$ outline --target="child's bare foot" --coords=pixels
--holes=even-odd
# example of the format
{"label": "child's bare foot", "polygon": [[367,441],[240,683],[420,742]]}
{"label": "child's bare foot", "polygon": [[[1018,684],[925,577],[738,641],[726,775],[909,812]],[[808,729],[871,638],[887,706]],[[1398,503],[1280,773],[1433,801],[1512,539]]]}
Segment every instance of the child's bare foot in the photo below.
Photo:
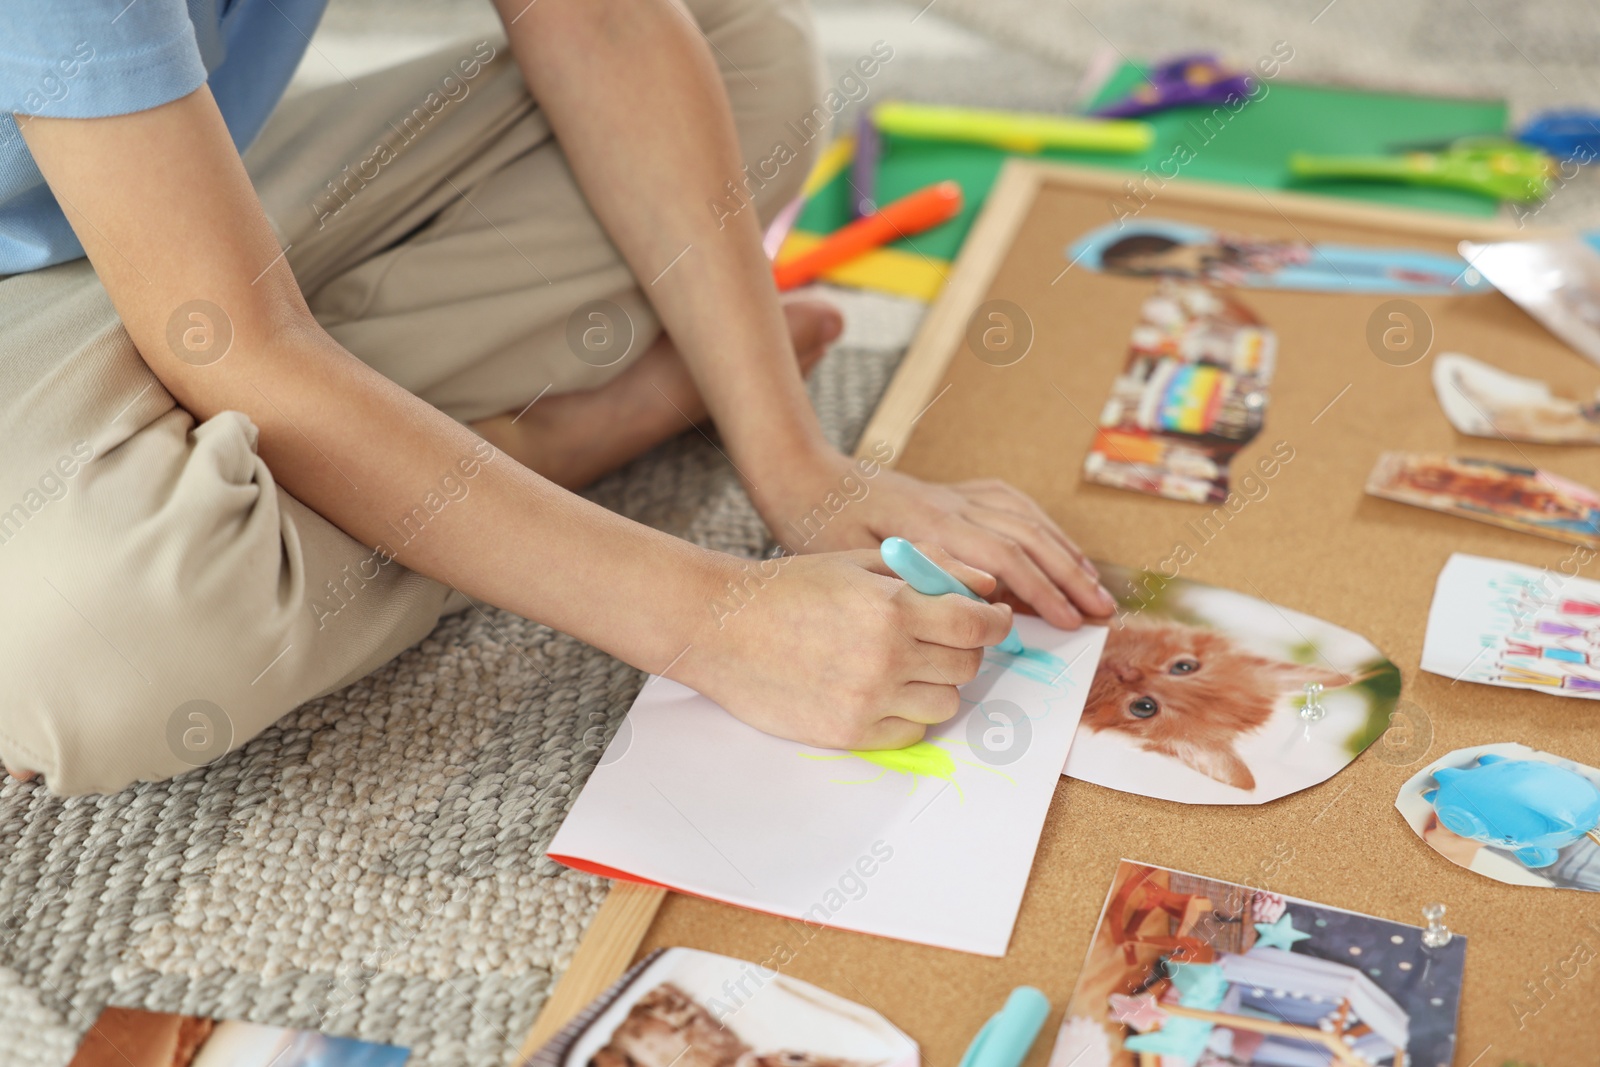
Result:
{"label": "child's bare foot", "polygon": [[[638,360],[613,381],[597,389],[546,397],[519,414],[501,415],[474,423],[473,429],[506,454],[565,488],[580,488],[706,418],[708,413],[687,367],[668,336],[663,334]],[[842,331],[842,317],[830,303],[801,300],[785,304],[784,311],[802,375],[807,375]]]}
{"label": "child's bare foot", "polygon": [[37,777],[37,772],[24,770],[17,770],[13,768],[8,764],[4,764],[4,768],[6,773],[13,778],[24,782],[29,781]]}

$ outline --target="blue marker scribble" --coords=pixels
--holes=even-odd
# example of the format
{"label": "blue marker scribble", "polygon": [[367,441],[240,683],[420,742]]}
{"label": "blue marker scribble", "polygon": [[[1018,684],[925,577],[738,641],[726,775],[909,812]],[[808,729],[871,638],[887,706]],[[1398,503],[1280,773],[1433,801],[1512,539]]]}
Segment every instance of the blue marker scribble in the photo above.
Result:
{"label": "blue marker scribble", "polygon": [[1062,658],[1045,650],[1025,647],[1020,654],[1012,655],[994,649],[990,649],[986,658],[1031,680],[1052,686],[1059,685],[1063,680],[1068,666]]}

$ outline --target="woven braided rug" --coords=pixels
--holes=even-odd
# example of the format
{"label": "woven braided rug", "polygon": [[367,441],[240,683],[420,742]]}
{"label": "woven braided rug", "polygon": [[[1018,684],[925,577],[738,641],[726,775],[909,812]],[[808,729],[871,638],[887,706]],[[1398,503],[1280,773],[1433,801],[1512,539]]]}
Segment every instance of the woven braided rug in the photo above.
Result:
{"label": "woven braided rug", "polygon": [[[578,641],[492,607],[447,618],[423,643],[356,685],[302,707],[222,761],[169,782],[139,786],[109,797],[58,799],[36,785],[5,780],[0,801],[0,1063],[61,1067],[105,1003],[304,1027],[411,1047],[415,1067],[504,1067],[606,892],[604,881],[556,866],[542,852],[642,683],[641,673]],[[687,433],[598,484],[588,495],[611,509],[706,546],[747,555],[760,554],[768,536],[725,460],[701,434]],[[830,436],[843,445],[854,440],[891,372],[897,351],[835,349],[813,374],[812,395]]]}

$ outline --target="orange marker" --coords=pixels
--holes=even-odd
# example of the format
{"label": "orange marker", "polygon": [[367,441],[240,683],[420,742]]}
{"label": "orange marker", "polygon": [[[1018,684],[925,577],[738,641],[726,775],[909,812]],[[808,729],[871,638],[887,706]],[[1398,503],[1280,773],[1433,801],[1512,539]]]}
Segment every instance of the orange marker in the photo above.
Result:
{"label": "orange marker", "polygon": [[808,283],[826,271],[894,240],[919,233],[949,220],[959,213],[964,203],[960,185],[953,181],[943,181],[893,201],[874,214],[858,219],[830,235],[808,252],[774,266],[775,281],[780,292]]}

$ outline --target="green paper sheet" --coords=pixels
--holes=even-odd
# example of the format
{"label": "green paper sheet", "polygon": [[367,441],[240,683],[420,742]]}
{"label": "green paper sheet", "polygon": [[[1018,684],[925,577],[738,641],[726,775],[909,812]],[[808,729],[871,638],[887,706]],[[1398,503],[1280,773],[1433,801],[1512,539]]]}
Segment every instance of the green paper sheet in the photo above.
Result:
{"label": "green paper sheet", "polygon": [[[1382,154],[1394,146],[1505,132],[1508,108],[1502,100],[1432,97],[1293,83],[1279,79],[1268,83],[1267,95],[1229,116],[1225,124],[1213,118],[1208,142],[1203,124],[1211,108],[1181,108],[1148,117],[1157,132],[1153,147],[1142,155],[1118,155],[1050,150],[1038,158],[1135,171],[1149,166],[1152,175],[1186,143],[1194,157],[1177,171],[1179,177],[1300,191],[1480,217],[1495,215],[1496,202],[1467,192],[1412,186],[1292,180],[1285,161],[1294,150],[1326,154]],[[953,179],[961,183],[967,203],[955,220],[890,246],[946,261],[955,257],[1007,155],[983,146],[888,136],[880,162],[877,195],[881,204],[940,180]],[[850,172],[848,168],[809,200],[796,225],[802,230],[827,234],[850,221]],[[1092,106],[1120,97],[1143,79],[1143,68],[1129,64],[1109,79]],[[1158,192],[1145,214],[1160,213]],[[1117,217],[1108,203],[1107,219]],[[1136,210],[1136,199],[1124,203]]]}

